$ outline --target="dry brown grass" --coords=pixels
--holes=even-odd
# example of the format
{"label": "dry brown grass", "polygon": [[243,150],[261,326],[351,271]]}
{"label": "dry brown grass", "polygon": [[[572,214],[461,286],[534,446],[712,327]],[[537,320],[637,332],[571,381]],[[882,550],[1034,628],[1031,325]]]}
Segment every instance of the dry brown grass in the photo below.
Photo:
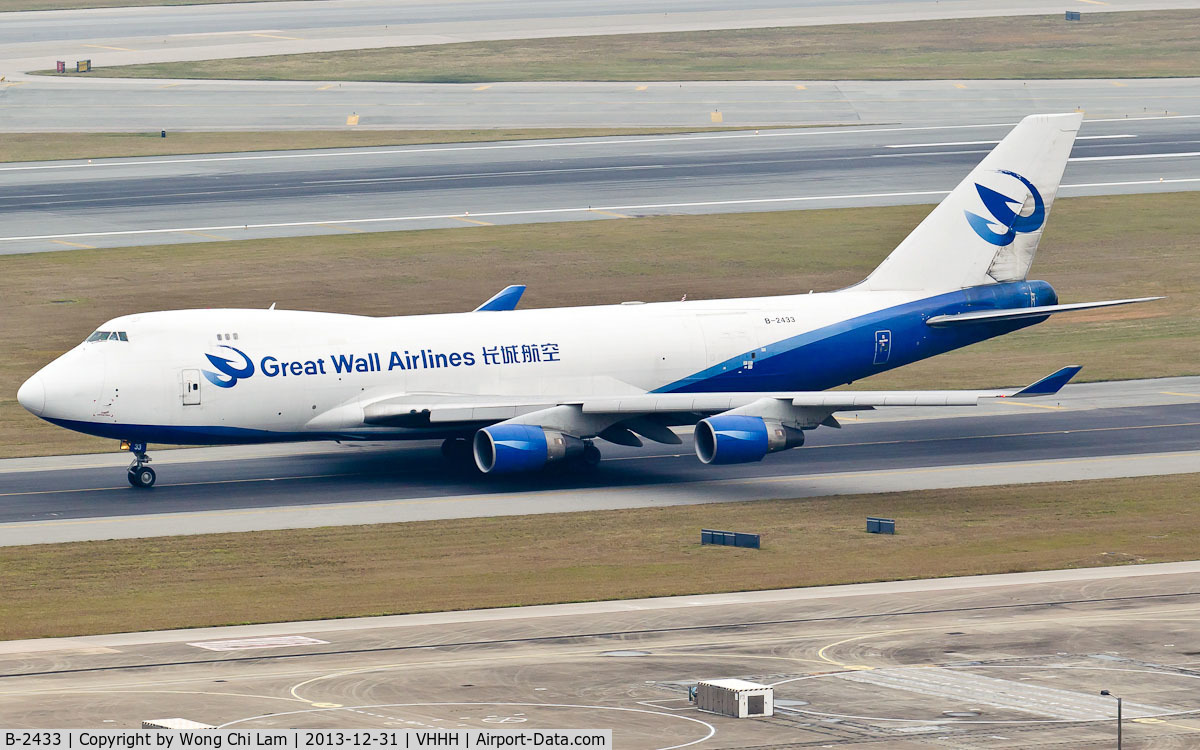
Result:
{"label": "dry brown grass", "polygon": [[454,82],[557,80],[652,81],[676,80],[1007,79],[1194,76],[1200,73],[1200,11],[1192,10],[1088,14],[1079,22],[1064,22],[1063,14],[912,22],[495,41],[188,62],[106,67],[98,69],[101,75],[123,77]]}
{"label": "dry brown grass", "polygon": [[[678,507],[65,544],[0,549],[0,639],[64,636],[81,634],[672,595],[1192,559],[1200,533],[1200,475],[1162,477]],[[762,532],[762,551],[699,546],[701,527]],[[898,536],[866,535],[863,518],[871,513],[898,518]]]}
{"label": "dry brown grass", "polygon": [[[238,241],[0,257],[0,317],[6,324],[0,347],[0,456],[113,450],[113,443],[71,433],[34,418],[17,405],[14,394],[22,380],[112,317],[139,311],[193,307],[279,307],[381,315],[468,310],[509,282],[529,284],[523,307],[616,303],[627,299],[660,300],[769,295],[839,288],[863,278],[930,210],[927,206],[669,217]],[[1200,326],[1195,295],[1200,286],[1200,254],[1195,253],[1194,193],[1171,194],[1063,199],[1057,202],[1034,268],[1036,277],[1052,281],[1064,302],[1164,294],[1171,298],[1088,320],[1064,315],[1030,329],[861,381],[867,388],[930,388],[1023,385],[1063,364],[1083,364],[1082,381],[1200,373]]]}
{"label": "dry brown grass", "polygon": [[598,128],[427,130],[389,131],[348,129],[333,131],[254,131],[206,132],[172,131],[163,139],[161,132],[129,133],[78,133],[64,134],[28,133],[6,133],[0,140],[0,162],[88,159],[123,157],[279,150],[296,150],[515,140],[571,138],[736,130],[736,128]]}

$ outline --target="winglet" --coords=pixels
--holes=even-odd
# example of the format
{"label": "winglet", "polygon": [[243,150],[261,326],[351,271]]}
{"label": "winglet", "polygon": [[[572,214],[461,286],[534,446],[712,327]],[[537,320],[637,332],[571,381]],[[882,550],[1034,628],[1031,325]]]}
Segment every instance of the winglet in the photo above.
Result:
{"label": "winglet", "polygon": [[1083,368],[1079,366],[1067,366],[1050,375],[1045,377],[1009,396],[1009,398],[1034,397],[1047,396],[1055,394]]}
{"label": "winglet", "polygon": [[490,311],[506,311],[515,309],[526,289],[526,285],[510,285],[500,291],[474,310],[473,312]]}

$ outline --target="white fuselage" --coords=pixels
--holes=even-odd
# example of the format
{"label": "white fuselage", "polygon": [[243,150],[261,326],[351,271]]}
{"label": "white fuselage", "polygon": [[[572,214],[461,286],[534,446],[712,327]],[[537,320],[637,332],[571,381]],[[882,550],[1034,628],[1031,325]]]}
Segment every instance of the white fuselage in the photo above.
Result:
{"label": "white fuselage", "polygon": [[[375,318],[327,313],[244,309],[170,311],[123,316],[108,322],[100,330],[125,332],[127,340],[85,341],[35,375],[46,396],[39,416],[55,421],[96,425],[98,433],[119,437],[121,425],[214,428],[213,440],[233,437],[224,430],[262,431],[290,439],[337,433],[364,436],[406,431],[363,427],[361,405],[378,399],[413,395],[524,396],[540,398],[635,395],[670,386],[700,373],[741,372],[745,385],[723,381],[723,390],[755,390],[753,357],[775,343],[921,298],[922,294],[903,292],[847,292],[740,299]],[[226,371],[245,372],[247,358],[254,372],[236,379]],[[206,354],[231,362],[224,372]],[[807,374],[796,372],[798,385]]]}

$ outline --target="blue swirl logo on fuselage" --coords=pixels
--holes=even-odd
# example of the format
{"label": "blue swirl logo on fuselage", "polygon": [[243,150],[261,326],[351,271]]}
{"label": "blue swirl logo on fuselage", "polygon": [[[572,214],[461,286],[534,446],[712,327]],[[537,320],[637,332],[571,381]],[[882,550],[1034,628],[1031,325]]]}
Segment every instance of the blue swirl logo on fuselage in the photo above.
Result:
{"label": "blue swirl logo on fuselage", "polygon": [[[1012,243],[1018,233],[1026,233],[1035,231],[1041,227],[1044,222],[1046,213],[1043,199],[1036,187],[1026,178],[1014,172],[1006,170],[996,170],[1001,174],[1009,175],[1024,184],[1034,199],[1033,211],[1027,216],[1023,216],[1018,213],[1026,201],[1014,199],[976,182],[977,191],[985,207],[993,215],[990,219],[968,211],[963,212],[972,228],[982,239],[996,246],[1005,246]],[[995,224],[1005,228],[1004,232],[997,232],[992,228]]]}
{"label": "blue swirl logo on fuselage", "polygon": [[255,371],[255,367],[251,359],[238,348],[222,344],[220,348],[228,349],[239,354],[245,364],[239,366],[232,360],[218,355],[208,354],[204,355],[219,373],[202,370],[203,374],[210,383],[221,388],[231,388],[241,379],[247,378],[253,375]]}

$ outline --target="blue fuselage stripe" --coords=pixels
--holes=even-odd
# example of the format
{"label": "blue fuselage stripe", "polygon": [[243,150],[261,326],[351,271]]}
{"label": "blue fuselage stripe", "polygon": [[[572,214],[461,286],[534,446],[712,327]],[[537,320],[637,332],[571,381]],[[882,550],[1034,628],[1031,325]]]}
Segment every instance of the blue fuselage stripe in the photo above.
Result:
{"label": "blue fuselage stripe", "polygon": [[[820,391],[1039,323],[1045,318],[984,322],[967,326],[936,328],[925,324],[929,317],[982,310],[1020,308],[1057,303],[1057,296],[1049,283],[1033,280],[964,289],[873,312],[741,353],[723,362],[655,390],[662,393],[784,391]],[[878,332],[888,331],[886,357],[877,356]],[[752,360],[752,368],[743,366]]]}
{"label": "blue fuselage stripe", "polygon": [[337,432],[283,432],[205,425],[190,426],[154,425],[92,422],[42,417],[48,421],[61,427],[99,437],[138,442],[180,445],[221,445],[330,440],[354,441],[367,440],[435,439],[466,436],[462,427],[435,428],[398,428]]}

